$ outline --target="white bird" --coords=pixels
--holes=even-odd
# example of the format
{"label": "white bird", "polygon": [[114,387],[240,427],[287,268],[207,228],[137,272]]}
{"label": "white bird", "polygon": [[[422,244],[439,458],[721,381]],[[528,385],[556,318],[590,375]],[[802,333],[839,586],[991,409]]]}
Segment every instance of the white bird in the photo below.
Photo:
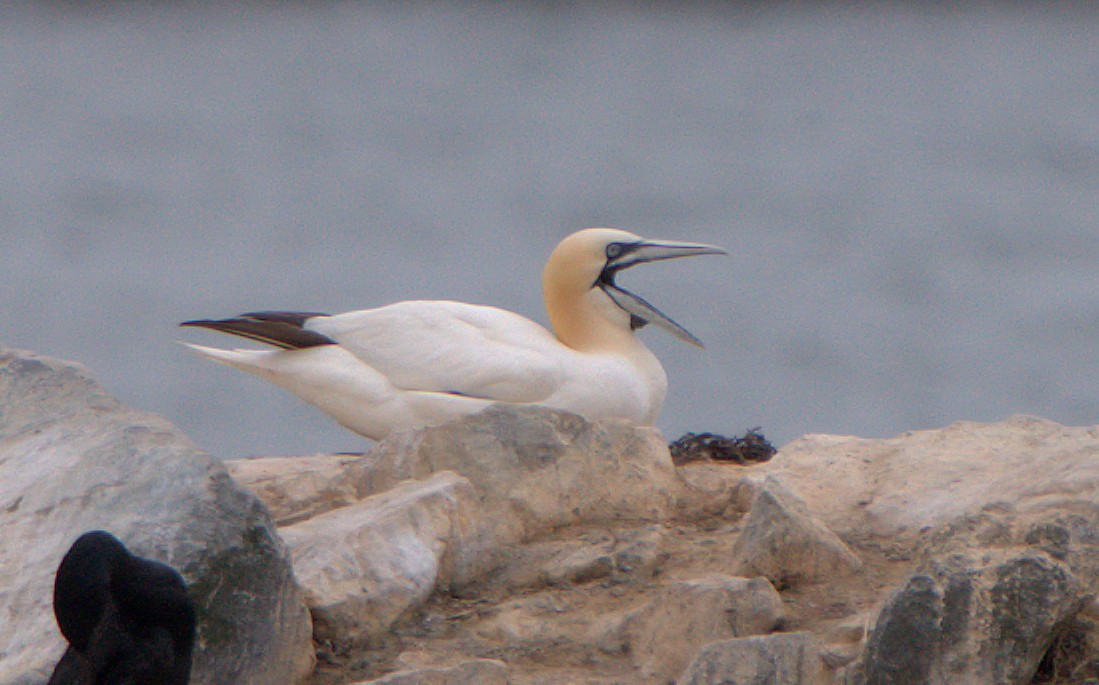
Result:
{"label": "white bird", "polygon": [[382,307],[334,315],[294,312],[255,312],[224,320],[194,320],[180,325],[212,329],[276,345],[278,350],[219,349],[184,343],[199,354],[275,383],[333,417],[341,426],[378,441],[395,431],[435,425],[475,412],[494,403],[537,404],[568,410],[592,419],[622,417],[647,426],[656,422],[668,389],[665,371],[651,351],[635,336],[635,330],[650,322],[701,348],[700,340],[644,300],[614,284],[616,273],[637,264],[694,255],[728,254],[720,248],[701,244],[647,240],[617,229],[596,228],[579,231],[565,238],[552,253],[543,272],[544,300],[553,332],[524,317],[502,309],[450,301],[405,301]]}

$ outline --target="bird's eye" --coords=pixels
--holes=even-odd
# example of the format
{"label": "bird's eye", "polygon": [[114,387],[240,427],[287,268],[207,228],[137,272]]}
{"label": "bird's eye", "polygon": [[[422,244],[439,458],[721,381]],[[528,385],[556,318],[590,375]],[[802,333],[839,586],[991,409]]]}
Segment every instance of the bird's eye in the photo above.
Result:
{"label": "bird's eye", "polygon": [[608,245],[606,249],[606,255],[608,259],[614,259],[618,257],[622,254],[622,246],[617,243],[613,243]]}

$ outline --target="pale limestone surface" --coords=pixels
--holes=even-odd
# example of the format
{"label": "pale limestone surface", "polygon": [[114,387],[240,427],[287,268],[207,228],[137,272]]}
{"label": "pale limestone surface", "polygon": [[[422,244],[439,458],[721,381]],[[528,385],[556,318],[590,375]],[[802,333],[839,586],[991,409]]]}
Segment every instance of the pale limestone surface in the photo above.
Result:
{"label": "pale limestone surface", "polygon": [[[368,498],[450,469],[462,476],[477,494],[490,563],[470,575],[452,600],[445,583],[396,621],[390,633],[404,650],[429,663],[486,655],[506,661],[512,685],[557,683],[659,685],[678,677],[683,682],[768,682],[861,685],[889,670],[890,639],[912,640],[905,627],[913,614],[881,609],[915,577],[941,578],[929,601],[914,608],[967,619],[976,629],[913,648],[928,673],[954,673],[950,655],[977,654],[985,642],[1004,645],[996,662],[1013,674],[1007,681],[1023,685],[1058,634],[1098,647],[1092,656],[1070,666],[1080,678],[1099,666],[1099,633],[1092,596],[1099,588],[1099,432],[1021,416],[995,424],[962,423],[885,440],[814,435],[788,445],[769,463],[747,467],[704,462],[670,468],[662,438],[651,429],[597,422],[543,409],[493,408],[476,417],[387,440],[358,460],[286,469],[288,482],[308,474],[310,495],[298,499],[289,515],[344,506],[348,497]],[[693,604],[683,590],[715,577],[781,599],[781,620],[742,631],[714,617],[729,616],[713,593]],[[974,601],[960,614],[947,579],[972,578]],[[1025,598],[1029,610],[1019,618],[1002,608]],[[1004,630],[1029,637],[1011,646],[1002,639]],[[1004,585],[997,573],[1020,578]]]}
{"label": "pale limestone surface", "polygon": [[259,496],[267,506],[279,526],[285,526],[352,503],[358,499],[356,489],[344,474],[348,465],[357,460],[359,456],[323,454],[303,457],[282,457],[233,460],[224,462],[232,478]]}
{"label": "pale limestone surface", "polygon": [[642,676],[661,682],[672,680],[681,673],[700,645],[737,636],[766,634],[780,627],[786,616],[781,599],[771,584],[762,578],[749,579],[715,574],[688,581],[681,581],[665,585],[650,603],[631,614],[626,620],[625,630],[630,653]]}
{"label": "pale limestone surface", "polygon": [[128,409],[107,393],[79,365],[0,347],[0,683],[44,683],[65,647],[52,613],[53,576],[62,557],[78,535],[93,529],[108,530],[124,542],[134,554],[168,563],[184,574],[197,605],[199,626],[192,681],[196,685],[232,682],[257,685],[290,685],[301,681],[313,668],[309,617],[300,590],[293,580],[288,552],[261,502],[229,478],[222,464],[197,448],[166,420]]}
{"label": "pale limestone surface", "polygon": [[441,472],[421,481],[407,480],[389,490],[285,528],[280,531],[293,553],[295,574],[305,590],[313,614],[316,637],[346,645],[361,646],[382,641],[394,621],[421,604],[435,591],[444,591],[483,575],[488,562],[489,542],[485,532],[486,521],[473,488],[465,479],[451,472]]}
{"label": "pale limestone surface", "polygon": [[538,407],[495,406],[463,419],[384,441],[348,469],[361,495],[377,492],[407,478],[421,478],[442,470],[451,470],[470,480],[495,520],[497,540],[519,541],[562,526],[591,521],[658,520],[671,516],[682,491],[662,435],[654,428],[636,426],[625,420],[588,421],[575,414]]}
{"label": "pale limestone surface", "polygon": [[750,504],[744,526],[731,551],[733,571],[741,575],[762,575],[782,589],[800,584],[832,581],[855,573],[862,568],[862,563],[846,544],[811,513],[805,503],[773,476],[769,476],[762,482]]}
{"label": "pale limestone surface", "polygon": [[760,472],[776,476],[808,503],[810,509],[842,537],[849,532],[885,538],[937,527],[965,516],[977,515],[990,506],[1004,504],[1019,512],[1034,512],[1075,503],[1099,502],[1099,427],[1069,427],[1031,416],[1015,416],[998,423],[957,422],[941,429],[908,432],[896,438],[875,440],[845,436],[807,435],[787,445]]}
{"label": "pale limestone surface", "polygon": [[445,667],[428,667],[395,672],[374,680],[357,684],[358,685],[508,685],[506,665],[500,661],[485,659],[478,659],[464,662],[455,666]]}

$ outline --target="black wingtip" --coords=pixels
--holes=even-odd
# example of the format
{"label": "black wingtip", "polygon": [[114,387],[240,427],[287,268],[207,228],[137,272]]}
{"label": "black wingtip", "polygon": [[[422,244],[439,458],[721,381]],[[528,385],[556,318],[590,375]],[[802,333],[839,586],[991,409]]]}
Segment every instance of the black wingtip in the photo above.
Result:
{"label": "black wingtip", "polygon": [[327,315],[313,312],[252,312],[237,317],[219,320],[201,319],[181,322],[179,326],[204,328],[242,337],[287,349],[298,349],[317,346],[335,344],[335,341],[322,334],[303,328],[306,321],[314,317]]}

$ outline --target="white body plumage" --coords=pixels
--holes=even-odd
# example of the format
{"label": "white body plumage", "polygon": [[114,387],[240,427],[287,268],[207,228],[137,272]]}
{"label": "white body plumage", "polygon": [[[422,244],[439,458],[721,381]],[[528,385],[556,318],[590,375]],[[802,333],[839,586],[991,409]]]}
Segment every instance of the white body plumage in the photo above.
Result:
{"label": "white body plumage", "polygon": [[378,440],[395,431],[439,424],[499,402],[543,405],[569,410],[590,418],[623,417],[644,425],[655,422],[666,396],[667,378],[660,363],[633,331],[645,323],[652,322],[697,345],[699,341],[649,304],[614,284],[614,272],[638,263],[689,255],[723,253],[719,248],[695,244],[649,241],[614,229],[588,229],[569,236],[554,250],[542,278],[553,333],[523,316],[497,308],[447,301],[409,301],[331,316],[258,313],[233,319],[187,322],[183,325],[206,327],[280,345],[280,350],[217,349],[188,343],[191,348],[206,357],[267,379],[319,408],[348,429]]}

